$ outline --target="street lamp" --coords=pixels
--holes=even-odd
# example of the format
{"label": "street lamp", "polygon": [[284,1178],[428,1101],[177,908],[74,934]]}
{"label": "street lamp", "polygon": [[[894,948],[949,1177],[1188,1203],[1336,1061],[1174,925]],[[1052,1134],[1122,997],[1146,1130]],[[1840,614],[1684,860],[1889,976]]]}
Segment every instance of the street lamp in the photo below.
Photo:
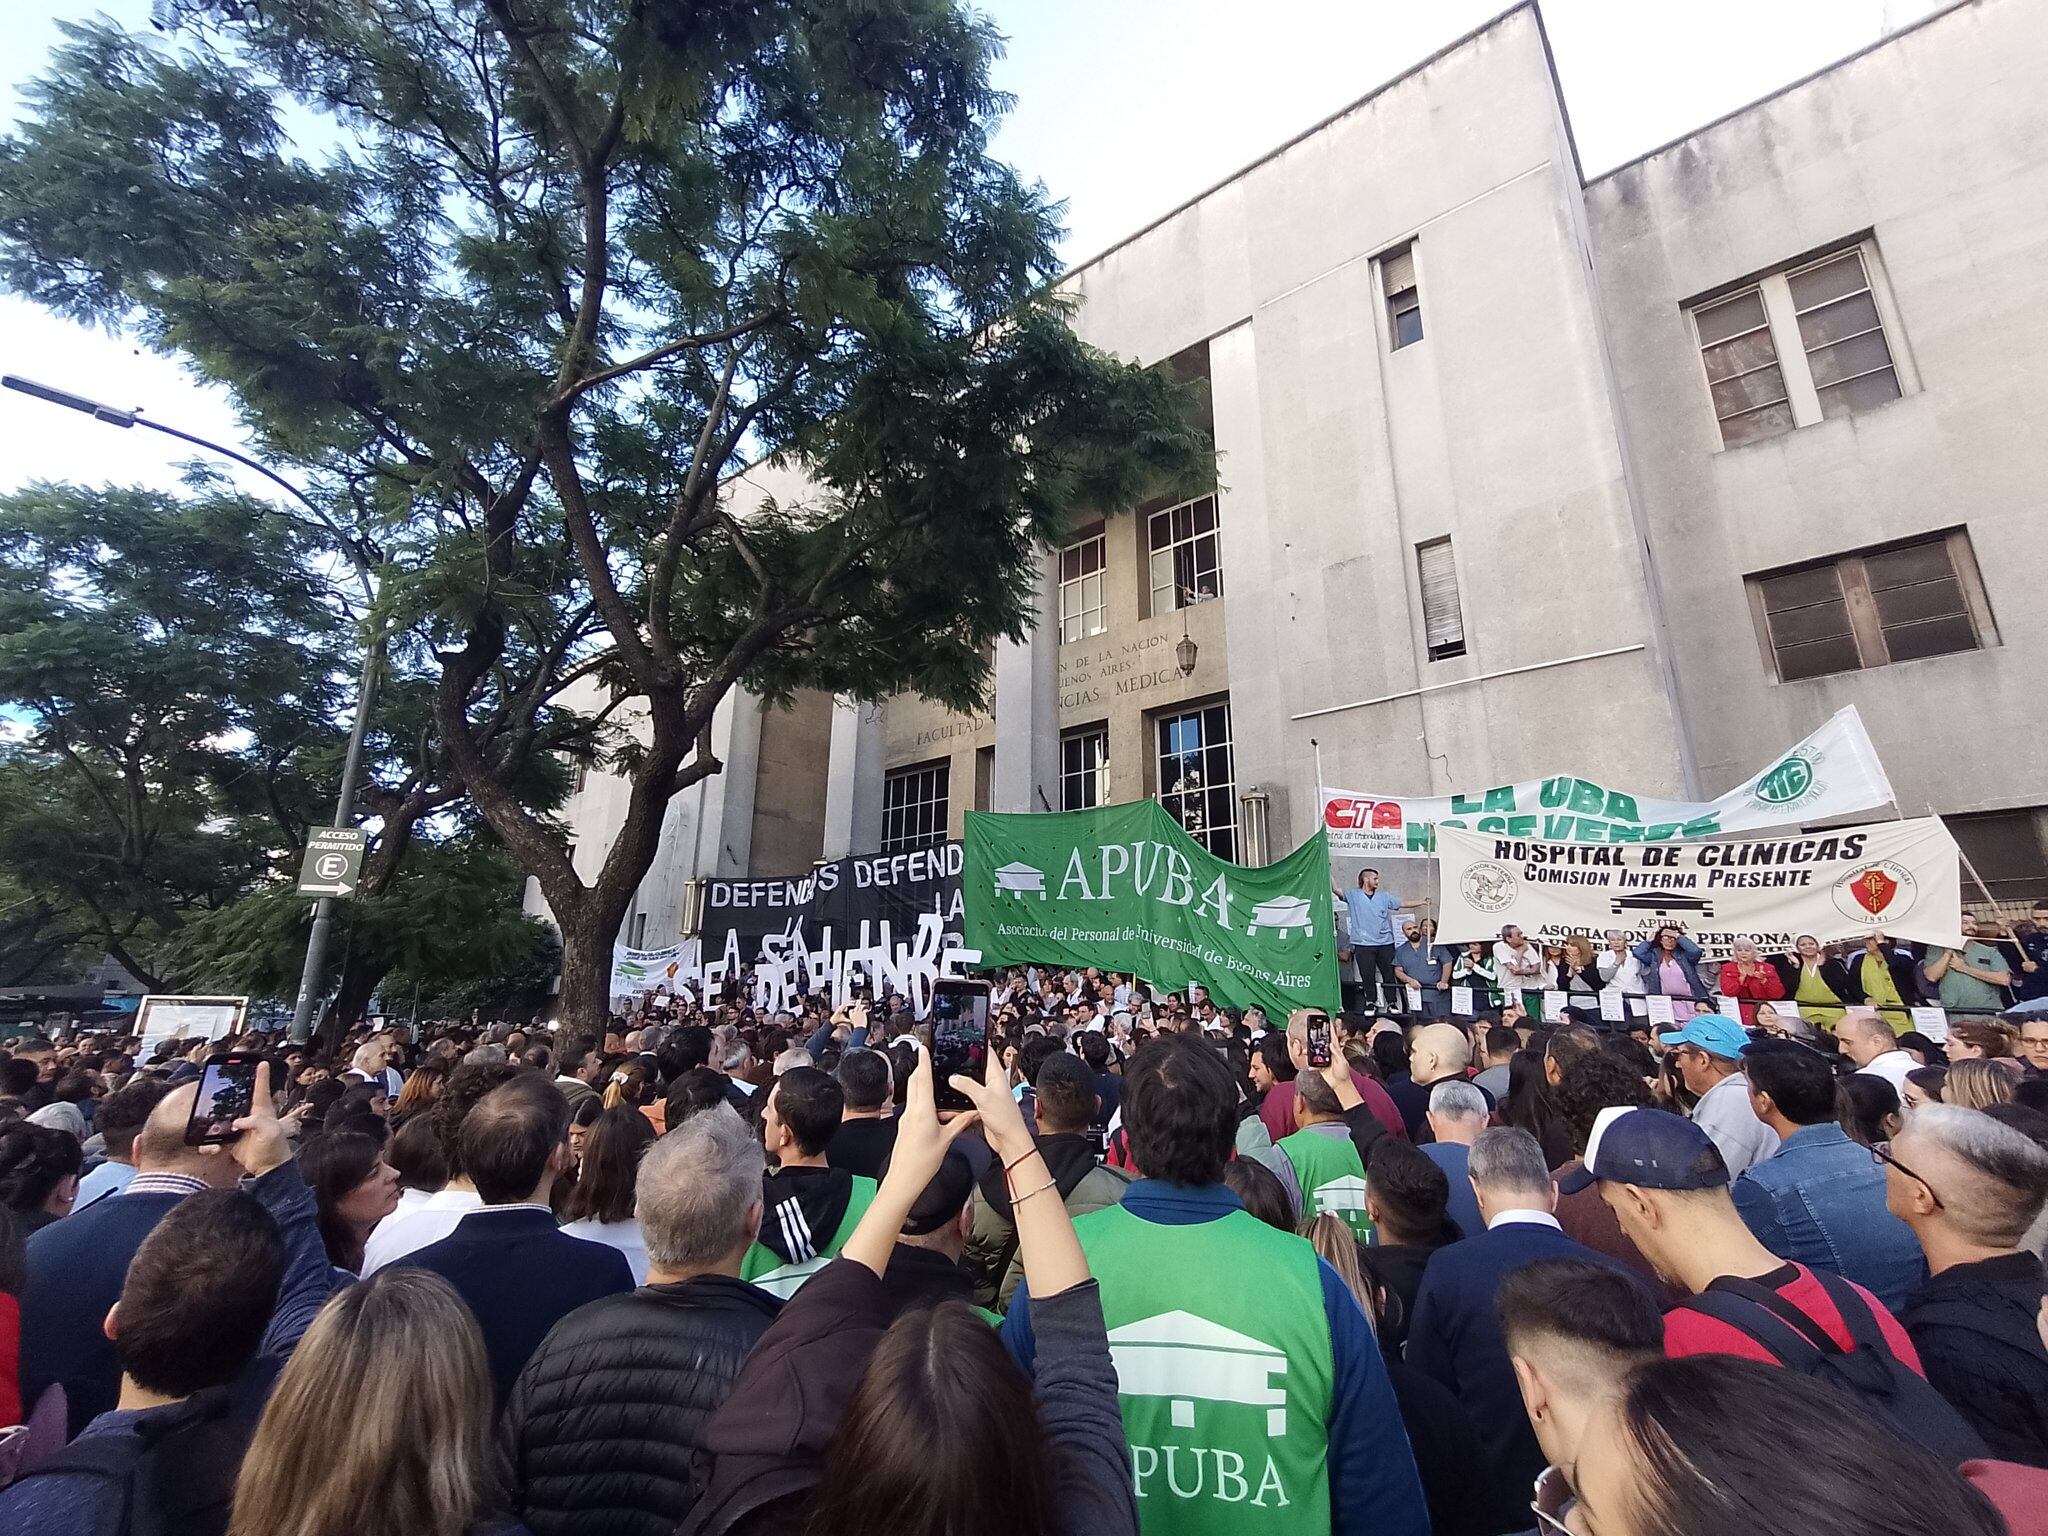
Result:
{"label": "street lamp", "polygon": [[[283,489],[310,512],[349,557],[377,619],[364,655],[357,689],[357,705],[348,738],[342,776],[332,827],[338,831],[351,827],[367,720],[372,706],[383,645],[383,621],[377,600],[381,585],[372,550],[360,536],[347,533],[296,486],[265,465],[239,451],[147,418],[140,408],[118,408],[14,374],[0,375],[0,385],[49,403],[82,412],[105,424],[125,429],[139,425],[205,449],[251,469]],[[315,909],[289,1038],[302,1042],[310,1036],[311,1014],[320,989],[332,924],[334,896],[321,896]]]}

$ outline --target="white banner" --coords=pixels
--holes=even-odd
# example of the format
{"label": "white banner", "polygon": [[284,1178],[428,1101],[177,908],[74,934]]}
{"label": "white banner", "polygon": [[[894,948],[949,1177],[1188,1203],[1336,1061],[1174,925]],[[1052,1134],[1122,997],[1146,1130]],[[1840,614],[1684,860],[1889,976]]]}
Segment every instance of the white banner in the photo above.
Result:
{"label": "white banner", "polygon": [[1702,838],[1728,832],[1760,830],[1839,817],[1891,804],[1894,792],[1854,706],[1849,706],[1743,784],[1708,802],[1675,802],[1633,795],[1578,776],[1551,777],[1438,796],[1387,796],[1321,787],[1320,802],[1332,857],[1429,855],[1438,825],[1566,843],[1627,844]]}
{"label": "white banner", "polygon": [[615,945],[609,991],[614,999],[650,991],[665,984],[673,991],[694,980],[699,967],[700,940],[693,938],[664,948],[641,950]]}
{"label": "white banner", "polygon": [[1438,943],[1494,940],[1512,924],[1540,943],[1619,930],[1638,940],[1674,925],[1712,953],[1722,953],[1736,938],[1751,938],[1766,955],[1788,950],[1803,933],[1825,941],[1860,940],[1873,932],[1926,944],[1960,946],[1960,859],[1956,843],[1938,818],[1924,818],[1784,838],[1608,846],[1551,842],[1490,835],[1448,826],[1438,829],[1440,883]]}

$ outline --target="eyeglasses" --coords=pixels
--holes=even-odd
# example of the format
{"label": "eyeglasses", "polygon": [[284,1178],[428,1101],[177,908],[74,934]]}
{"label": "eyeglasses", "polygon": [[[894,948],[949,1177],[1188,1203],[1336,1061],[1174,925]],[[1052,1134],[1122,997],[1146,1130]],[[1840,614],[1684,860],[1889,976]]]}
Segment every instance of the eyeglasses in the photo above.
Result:
{"label": "eyeglasses", "polygon": [[1574,1536],[1565,1522],[1576,1499],[1576,1494],[1564,1470],[1553,1465],[1545,1468],[1535,1481],[1530,1508],[1535,1517],[1539,1536]]}
{"label": "eyeglasses", "polygon": [[1938,1194],[1924,1177],[1920,1176],[1893,1156],[1887,1151],[1876,1145],[1870,1145],[1869,1150],[1875,1163],[1880,1166],[1890,1166],[1912,1181],[1920,1183],[1933,1201],[1937,1209],[1943,1209],[1943,1204]]}

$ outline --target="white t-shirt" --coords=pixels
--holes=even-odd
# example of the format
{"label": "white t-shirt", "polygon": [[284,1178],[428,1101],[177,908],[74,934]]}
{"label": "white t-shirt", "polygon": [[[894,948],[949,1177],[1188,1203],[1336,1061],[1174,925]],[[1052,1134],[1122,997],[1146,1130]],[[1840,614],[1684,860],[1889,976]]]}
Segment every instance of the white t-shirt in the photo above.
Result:
{"label": "white t-shirt", "polygon": [[399,1211],[379,1222],[367,1241],[361,1275],[366,1278],[380,1268],[450,1235],[465,1215],[482,1208],[484,1203],[476,1191],[446,1189],[429,1196],[422,1206],[408,1215]]}
{"label": "white t-shirt", "polygon": [[1897,1049],[1880,1055],[1864,1066],[1858,1069],[1860,1073],[1880,1077],[1891,1083],[1903,1102],[1906,1076],[1920,1064],[1906,1051]]}

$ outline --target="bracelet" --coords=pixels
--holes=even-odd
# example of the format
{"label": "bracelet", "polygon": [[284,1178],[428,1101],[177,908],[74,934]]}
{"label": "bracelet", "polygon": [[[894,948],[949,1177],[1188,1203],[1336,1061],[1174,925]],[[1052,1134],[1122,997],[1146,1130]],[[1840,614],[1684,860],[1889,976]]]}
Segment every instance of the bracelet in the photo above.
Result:
{"label": "bracelet", "polygon": [[1019,1165],[1038,1152],[1039,1149],[1035,1143],[1015,1160],[1004,1165],[1004,1171],[1006,1178]]}
{"label": "bracelet", "polygon": [[1056,1187],[1057,1179],[1049,1177],[1045,1183],[1032,1189],[1021,1195],[1013,1195],[1012,1204],[1013,1211],[1025,1201],[1037,1194],[1045,1192]]}

